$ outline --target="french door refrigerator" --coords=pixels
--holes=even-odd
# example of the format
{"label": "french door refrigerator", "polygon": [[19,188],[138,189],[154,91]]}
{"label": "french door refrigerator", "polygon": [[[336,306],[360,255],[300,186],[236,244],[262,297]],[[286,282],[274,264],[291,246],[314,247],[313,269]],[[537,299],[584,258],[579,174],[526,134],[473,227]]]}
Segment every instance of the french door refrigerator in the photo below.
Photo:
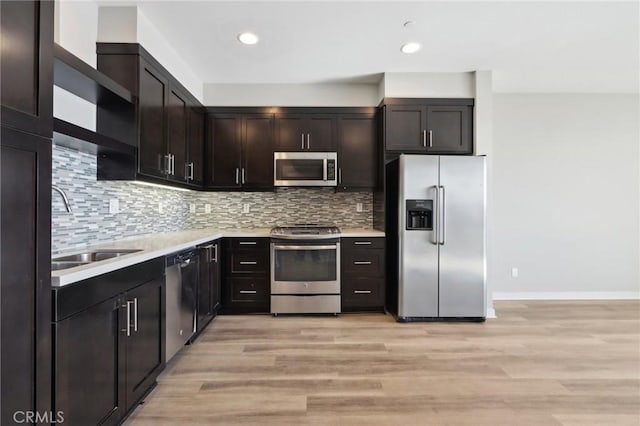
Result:
{"label": "french door refrigerator", "polygon": [[400,321],[451,319],[482,320],[486,317],[486,307],[485,188],[485,157],[467,156],[402,155],[387,164],[385,176],[388,286],[387,297],[387,309]]}

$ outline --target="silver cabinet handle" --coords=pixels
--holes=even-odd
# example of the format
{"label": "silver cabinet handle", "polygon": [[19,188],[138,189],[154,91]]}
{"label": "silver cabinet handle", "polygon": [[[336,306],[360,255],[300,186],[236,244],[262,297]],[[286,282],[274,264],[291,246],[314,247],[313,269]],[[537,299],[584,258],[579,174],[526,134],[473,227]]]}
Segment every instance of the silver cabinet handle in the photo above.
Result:
{"label": "silver cabinet handle", "polygon": [[429,147],[433,147],[433,131],[431,130],[429,130]]}
{"label": "silver cabinet handle", "polygon": [[244,166],[241,170],[241,180],[242,184],[245,184],[246,183],[245,178],[245,170]]}
{"label": "silver cabinet handle", "polygon": [[325,158],[323,160],[323,180],[325,181],[327,180],[328,172],[328,160],[329,159]]}
{"label": "silver cabinet handle", "polygon": [[240,261],[239,263],[242,265],[257,265],[257,261]]}
{"label": "silver cabinet handle", "polygon": [[237,186],[239,183],[239,168],[236,168],[235,182]]}
{"label": "silver cabinet handle", "polygon": [[445,199],[446,201],[445,192],[445,188],[442,184],[440,187],[441,192],[440,199],[440,207],[439,216],[440,220],[439,229],[440,239],[439,244],[444,246],[445,242],[445,231],[446,227],[445,220]]}
{"label": "silver cabinet handle", "polygon": [[240,241],[239,244],[242,245],[255,245],[258,243],[255,241]]}
{"label": "silver cabinet handle", "polygon": [[258,291],[252,290],[240,290],[240,294],[256,294],[257,292]]}
{"label": "silver cabinet handle", "polygon": [[301,149],[304,150],[305,148],[304,134],[302,132],[301,137]]}
{"label": "silver cabinet handle", "polygon": [[310,135],[311,134],[307,133],[307,150],[311,149],[310,148]]}
{"label": "silver cabinet handle", "polygon": [[218,244],[214,244],[216,245],[213,245],[213,249],[214,255],[210,260],[217,263],[218,261]]}
{"label": "silver cabinet handle", "polygon": [[373,243],[370,241],[358,241],[354,242],[354,245],[370,245]]}
{"label": "silver cabinet handle", "polygon": [[127,320],[127,328],[126,330],[127,336],[130,336],[131,314],[130,307],[133,302],[131,301],[127,301],[126,304],[127,312],[126,316]]}
{"label": "silver cabinet handle", "polygon": [[373,263],[370,261],[353,261],[354,265],[370,265]]}
{"label": "silver cabinet handle", "polygon": [[191,262],[191,259],[186,259],[186,260],[180,263],[180,267],[183,268],[187,267]]}
{"label": "silver cabinet handle", "polygon": [[172,175],[175,175],[175,155],[172,154]]}
{"label": "silver cabinet handle", "polygon": [[338,168],[338,181],[341,185],[342,181],[342,175],[341,168]]}
{"label": "silver cabinet handle", "polygon": [[138,303],[137,298],[134,298],[133,307],[134,305],[134,331],[137,332],[138,330]]}
{"label": "silver cabinet handle", "polygon": [[168,154],[163,156],[165,161],[163,173],[170,174],[171,174],[171,156],[172,155]]}
{"label": "silver cabinet handle", "polygon": [[423,147],[425,147],[426,149],[427,144],[426,137],[427,139],[426,134],[426,130],[423,130]]}
{"label": "silver cabinet handle", "polygon": [[438,185],[436,185],[432,188],[435,188],[435,205],[433,211],[432,227],[433,241],[434,246],[439,244],[439,220],[440,216],[439,211],[439,206],[440,202],[439,198],[440,194]]}
{"label": "silver cabinet handle", "polygon": [[355,290],[354,293],[357,294],[371,294],[371,291],[369,290]]}
{"label": "silver cabinet handle", "polygon": [[189,174],[188,176],[190,180],[194,180],[194,162],[190,162],[189,165]]}

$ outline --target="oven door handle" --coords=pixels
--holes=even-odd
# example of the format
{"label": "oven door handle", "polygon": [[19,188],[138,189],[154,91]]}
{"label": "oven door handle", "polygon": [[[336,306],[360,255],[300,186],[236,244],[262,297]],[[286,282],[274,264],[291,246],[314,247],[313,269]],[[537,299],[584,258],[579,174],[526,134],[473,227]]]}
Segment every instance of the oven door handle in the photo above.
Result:
{"label": "oven door handle", "polygon": [[274,245],[274,250],[337,250],[337,245]]}

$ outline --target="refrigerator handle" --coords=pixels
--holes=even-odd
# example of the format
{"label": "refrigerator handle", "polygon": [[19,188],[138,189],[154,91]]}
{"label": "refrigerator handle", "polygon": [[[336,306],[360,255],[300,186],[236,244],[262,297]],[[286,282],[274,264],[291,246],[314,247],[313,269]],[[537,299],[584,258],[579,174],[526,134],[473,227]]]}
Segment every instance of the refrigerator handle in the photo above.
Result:
{"label": "refrigerator handle", "polygon": [[439,209],[440,201],[439,197],[440,195],[439,190],[439,186],[435,185],[433,188],[435,189],[435,198],[434,200],[435,204],[433,210],[433,218],[432,222],[433,226],[432,235],[433,233],[433,239],[432,243],[435,245],[439,245],[439,221],[440,213]]}
{"label": "refrigerator handle", "polygon": [[440,186],[441,195],[437,198],[439,198],[439,204],[440,209],[438,213],[439,219],[439,244],[444,246],[445,242],[445,228],[446,230],[445,221],[445,188],[442,184]]}

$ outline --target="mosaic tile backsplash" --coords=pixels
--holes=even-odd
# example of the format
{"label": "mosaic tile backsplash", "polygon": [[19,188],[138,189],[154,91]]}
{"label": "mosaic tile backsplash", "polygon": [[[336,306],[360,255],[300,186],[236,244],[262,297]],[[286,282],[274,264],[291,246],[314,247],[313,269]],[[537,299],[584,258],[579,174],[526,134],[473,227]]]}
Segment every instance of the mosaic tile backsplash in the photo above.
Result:
{"label": "mosaic tile backsplash", "polygon": [[[144,186],[130,182],[96,181],[97,164],[95,155],[80,153],[63,147],[53,146],[53,184],[60,186],[67,193],[73,212],[68,214],[58,193],[52,192],[52,249],[54,253],[91,244],[145,234],[196,228],[218,227],[222,229],[237,228],[262,228],[284,223],[335,222],[338,226],[356,228],[371,228],[373,220],[372,203],[372,194],[368,192],[337,193],[331,188],[283,188],[273,192],[220,192],[182,191]],[[119,200],[119,213],[109,213],[109,200]],[[363,212],[356,212],[356,203],[363,203]],[[243,206],[248,204],[249,212],[243,214]]]}

